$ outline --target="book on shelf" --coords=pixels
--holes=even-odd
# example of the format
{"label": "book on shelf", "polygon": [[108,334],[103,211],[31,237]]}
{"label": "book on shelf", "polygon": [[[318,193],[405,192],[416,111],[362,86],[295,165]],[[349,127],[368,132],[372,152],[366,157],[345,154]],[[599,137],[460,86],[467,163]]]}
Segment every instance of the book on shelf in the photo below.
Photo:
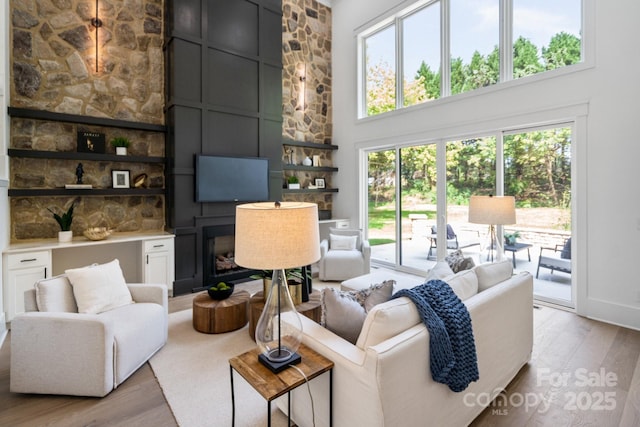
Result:
{"label": "book on shelf", "polygon": [[65,187],[65,189],[92,189],[92,185],[90,184],[66,184]]}

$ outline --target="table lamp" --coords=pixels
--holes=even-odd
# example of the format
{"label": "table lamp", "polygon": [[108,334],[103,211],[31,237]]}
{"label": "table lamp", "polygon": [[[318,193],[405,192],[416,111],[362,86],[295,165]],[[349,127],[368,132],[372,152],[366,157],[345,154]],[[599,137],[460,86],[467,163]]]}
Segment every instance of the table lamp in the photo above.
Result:
{"label": "table lamp", "polygon": [[[235,263],[246,268],[265,270],[273,270],[272,283],[265,301],[265,306],[256,326],[255,335],[256,342],[260,350],[259,361],[274,372],[279,372],[291,365],[299,363],[301,359],[297,352],[302,338],[302,324],[291,298],[287,284],[285,269],[309,265],[317,261],[320,257],[318,214],[317,205],[312,203],[286,202],[265,202],[237,205],[236,210],[235,243]],[[287,317],[287,321],[282,320],[283,315]]]}
{"label": "table lamp", "polygon": [[496,225],[514,224],[516,222],[515,207],[515,198],[512,196],[496,196],[490,195],[488,196],[471,196],[469,206],[468,220],[470,223],[485,224],[489,224],[489,237],[490,241],[488,246],[491,254],[491,262],[494,262],[493,251],[495,249],[499,257],[501,257],[502,251],[502,243],[496,239]]}

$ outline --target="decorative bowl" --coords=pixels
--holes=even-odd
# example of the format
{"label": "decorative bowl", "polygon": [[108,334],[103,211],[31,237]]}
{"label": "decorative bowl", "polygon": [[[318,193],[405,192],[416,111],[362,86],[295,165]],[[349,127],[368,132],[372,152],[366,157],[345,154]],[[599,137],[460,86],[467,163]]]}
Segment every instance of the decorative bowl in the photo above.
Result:
{"label": "decorative bowl", "polygon": [[105,227],[92,227],[94,228],[89,228],[84,231],[83,234],[85,237],[91,240],[96,241],[102,240],[108,237],[111,233],[113,232]]}
{"label": "decorative bowl", "polygon": [[232,294],[234,290],[234,284],[227,283],[228,288],[227,288],[223,290],[216,289],[215,285],[208,288],[207,291],[210,297],[215,300],[223,300],[229,298]]}

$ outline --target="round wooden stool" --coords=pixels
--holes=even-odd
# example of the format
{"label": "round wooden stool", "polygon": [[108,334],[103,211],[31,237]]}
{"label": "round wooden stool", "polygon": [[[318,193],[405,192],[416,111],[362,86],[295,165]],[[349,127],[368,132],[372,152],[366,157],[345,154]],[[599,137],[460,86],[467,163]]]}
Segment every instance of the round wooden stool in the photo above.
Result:
{"label": "round wooden stool", "polygon": [[[321,320],[321,296],[319,291],[313,291],[309,296],[309,301],[295,306],[297,312],[309,318],[319,324]],[[255,329],[261,314],[264,308],[264,301],[263,292],[259,291],[252,296],[249,302],[249,326],[248,331],[251,338],[255,341]]]}
{"label": "round wooden stool", "polygon": [[243,327],[248,322],[248,303],[251,295],[246,290],[240,290],[233,293],[229,298],[222,300],[212,300],[206,291],[193,298],[193,326],[195,330],[205,333],[222,333],[232,331]]}

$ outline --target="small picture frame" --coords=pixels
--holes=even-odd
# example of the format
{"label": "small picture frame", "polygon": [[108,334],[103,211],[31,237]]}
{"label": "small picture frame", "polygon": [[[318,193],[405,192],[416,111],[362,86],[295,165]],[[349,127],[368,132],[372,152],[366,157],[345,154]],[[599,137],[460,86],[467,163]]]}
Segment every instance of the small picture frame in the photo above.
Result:
{"label": "small picture frame", "polygon": [[325,187],[325,179],[323,178],[316,178],[315,180],[315,184],[316,188],[320,189],[324,189]]}
{"label": "small picture frame", "polygon": [[105,134],[101,133],[85,131],[77,131],[77,152],[83,152],[105,154]]}
{"label": "small picture frame", "polygon": [[130,170],[112,170],[112,188],[130,188]]}

